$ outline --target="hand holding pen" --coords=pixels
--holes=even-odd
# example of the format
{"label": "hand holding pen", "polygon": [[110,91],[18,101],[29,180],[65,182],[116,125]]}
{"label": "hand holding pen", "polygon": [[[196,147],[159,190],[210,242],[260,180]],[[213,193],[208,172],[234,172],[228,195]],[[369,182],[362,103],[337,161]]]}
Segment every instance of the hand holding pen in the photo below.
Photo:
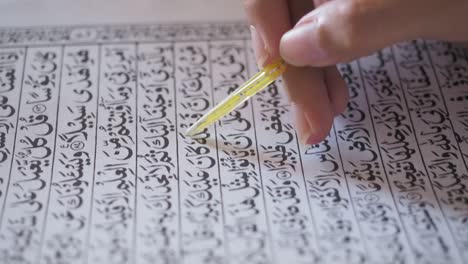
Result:
{"label": "hand holding pen", "polygon": [[444,40],[458,42],[468,42],[468,0],[330,0],[244,0],[244,6],[252,28],[258,64],[263,65],[280,57],[289,65],[283,76],[294,112],[296,129],[302,142],[312,144],[324,139],[329,132],[334,116],[345,110],[348,96],[347,90],[334,64],[346,62],[368,55],[380,49],[395,43],[420,38]]}
{"label": "hand holding pen", "polygon": [[244,0],[245,9],[251,24],[252,41],[259,67],[263,69],[217,106],[204,116],[187,131],[187,135],[193,135],[215,122],[269,84],[282,74],[286,85],[295,121],[296,129],[302,144],[312,144],[321,141],[329,133],[334,117],[345,110],[349,92],[334,64],[347,62],[369,54],[394,43],[419,38],[441,39],[451,41],[468,41],[468,15],[468,0],[447,1],[443,0],[313,0]]}

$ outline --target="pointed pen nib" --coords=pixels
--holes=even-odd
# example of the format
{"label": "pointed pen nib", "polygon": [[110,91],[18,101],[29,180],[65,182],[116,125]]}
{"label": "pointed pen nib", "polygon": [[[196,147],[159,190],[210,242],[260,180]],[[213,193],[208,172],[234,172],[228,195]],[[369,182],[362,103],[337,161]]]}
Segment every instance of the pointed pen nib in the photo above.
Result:
{"label": "pointed pen nib", "polygon": [[200,128],[197,124],[196,122],[195,124],[194,124],[186,130],[185,135],[189,137],[192,137],[201,132],[200,129]]}

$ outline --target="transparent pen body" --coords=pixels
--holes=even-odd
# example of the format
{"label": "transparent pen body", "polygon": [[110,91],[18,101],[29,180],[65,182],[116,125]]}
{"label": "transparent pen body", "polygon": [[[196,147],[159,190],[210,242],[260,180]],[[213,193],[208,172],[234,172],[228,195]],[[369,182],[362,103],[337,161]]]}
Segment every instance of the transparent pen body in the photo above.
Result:
{"label": "transparent pen body", "polygon": [[247,100],[273,82],[283,74],[286,68],[286,64],[281,60],[276,62],[275,62],[268,65],[252,77],[245,83],[203,116],[187,130],[186,135],[188,136],[192,136],[203,131],[205,128],[210,126],[232,111]]}

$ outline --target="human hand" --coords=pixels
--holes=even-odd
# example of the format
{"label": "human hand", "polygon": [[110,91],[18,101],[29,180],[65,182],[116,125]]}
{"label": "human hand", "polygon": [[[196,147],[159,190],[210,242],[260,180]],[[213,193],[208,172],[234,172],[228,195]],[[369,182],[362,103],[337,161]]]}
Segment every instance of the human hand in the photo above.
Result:
{"label": "human hand", "polygon": [[313,144],[325,138],[331,127],[334,116],[341,113],[345,109],[348,96],[346,87],[334,65],[352,60],[371,53],[394,43],[419,38],[427,38],[461,42],[468,40],[468,14],[468,0],[335,0],[331,1],[321,0],[243,0],[247,16],[252,25],[252,37],[257,63],[261,66],[280,56],[291,66],[283,76],[294,113],[296,128],[302,143]]}

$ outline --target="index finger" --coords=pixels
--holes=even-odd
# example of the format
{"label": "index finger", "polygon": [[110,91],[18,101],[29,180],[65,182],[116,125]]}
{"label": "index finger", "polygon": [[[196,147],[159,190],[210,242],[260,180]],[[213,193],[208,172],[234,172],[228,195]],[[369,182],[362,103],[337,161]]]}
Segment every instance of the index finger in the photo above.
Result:
{"label": "index finger", "polygon": [[279,46],[280,40],[284,33],[288,31],[292,27],[289,15],[288,0],[244,0],[243,3],[247,17],[252,26],[254,26],[264,43],[264,47],[270,58],[273,59],[279,57]]}

